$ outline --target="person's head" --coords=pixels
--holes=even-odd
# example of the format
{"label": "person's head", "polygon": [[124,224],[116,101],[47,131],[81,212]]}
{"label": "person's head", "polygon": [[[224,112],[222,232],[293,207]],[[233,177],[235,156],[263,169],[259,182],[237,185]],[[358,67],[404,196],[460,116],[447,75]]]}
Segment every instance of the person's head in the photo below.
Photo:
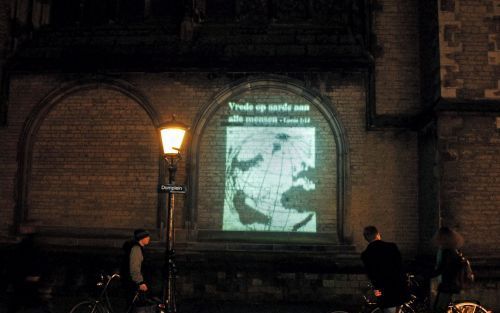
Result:
{"label": "person's head", "polygon": [[365,239],[369,242],[382,239],[380,234],[375,226],[369,225],[371,226],[366,226],[363,231],[363,235]]}
{"label": "person's head", "polygon": [[464,240],[462,236],[457,232],[446,226],[441,226],[438,230],[432,239],[432,242],[437,246],[441,248],[449,249],[453,249],[460,248],[464,244]]}
{"label": "person's head", "polygon": [[145,246],[149,244],[150,242],[150,234],[147,230],[143,229],[136,229],[134,232],[134,238],[141,246]]}

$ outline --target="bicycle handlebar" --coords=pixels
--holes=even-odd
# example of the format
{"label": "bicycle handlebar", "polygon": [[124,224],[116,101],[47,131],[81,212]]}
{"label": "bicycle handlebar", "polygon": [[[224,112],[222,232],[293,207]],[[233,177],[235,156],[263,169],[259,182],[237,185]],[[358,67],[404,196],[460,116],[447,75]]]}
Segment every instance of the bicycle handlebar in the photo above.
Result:
{"label": "bicycle handlebar", "polygon": [[105,286],[107,287],[111,281],[112,280],[115,278],[119,278],[118,279],[121,277],[120,274],[116,273],[114,273],[111,275],[106,275],[104,278],[104,276],[101,272],[100,276],[100,280],[99,280],[96,285],[99,287]]}
{"label": "bicycle handlebar", "polygon": [[111,280],[115,278],[119,278],[121,277],[120,274],[116,273],[114,273],[110,276],[111,275],[107,275],[108,280]]}

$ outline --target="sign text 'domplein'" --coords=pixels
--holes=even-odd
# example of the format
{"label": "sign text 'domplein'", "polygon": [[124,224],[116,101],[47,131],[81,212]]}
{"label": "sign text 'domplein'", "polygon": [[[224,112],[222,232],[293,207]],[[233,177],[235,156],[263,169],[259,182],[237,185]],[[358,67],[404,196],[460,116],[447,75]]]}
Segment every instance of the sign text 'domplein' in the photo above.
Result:
{"label": "sign text 'domplein'", "polygon": [[161,184],[159,187],[159,192],[162,193],[186,193],[186,187],[181,185],[173,185],[169,184],[165,185]]}

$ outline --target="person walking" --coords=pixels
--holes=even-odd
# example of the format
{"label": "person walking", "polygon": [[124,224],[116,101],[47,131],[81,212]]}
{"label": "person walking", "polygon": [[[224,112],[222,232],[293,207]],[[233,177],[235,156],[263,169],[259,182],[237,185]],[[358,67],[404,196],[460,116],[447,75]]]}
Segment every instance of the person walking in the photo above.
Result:
{"label": "person walking", "polygon": [[463,237],[457,232],[447,227],[440,227],[432,239],[432,243],[438,247],[436,258],[436,264],[431,277],[438,277],[438,291],[434,305],[434,312],[439,313],[446,312],[448,305],[453,299],[454,294],[460,293],[461,287],[457,282],[457,277],[461,268],[461,255],[459,249],[464,243]]}
{"label": "person walking", "polygon": [[364,237],[369,243],[367,247],[361,254],[361,258],[365,267],[366,273],[373,286],[378,305],[382,309],[384,313],[394,313],[399,312],[400,306],[409,300],[410,295],[408,288],[407,280],[402,269],[402,259],[400,251],[395,243],[382,241],[381,235],[375,226],[365,226],[363,233]]}
{"label": "person walking", "polygon": [[132,240],[127,241],[123,246],[125,257],[122,266],[122,275],[126,290],[128,303],[132,306],[132,312],[136,311],[141,306],[144,299],[146,299],[146,293],[149,289],[149,287],[145,280],[143,272],[144,251],[144,247],[150,243],[150,233],[144,229],[136,229],[134,232],[134,236]]}

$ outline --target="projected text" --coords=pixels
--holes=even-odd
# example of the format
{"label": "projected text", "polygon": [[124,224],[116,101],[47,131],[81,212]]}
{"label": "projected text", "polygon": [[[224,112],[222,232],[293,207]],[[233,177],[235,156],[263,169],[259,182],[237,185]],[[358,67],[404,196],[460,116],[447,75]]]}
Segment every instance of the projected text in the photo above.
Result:
{"label": "projected text", "polygon": [[314,197],[316,186],[316,149],[315,145],[316,129],[311,124],[311,119],[308,115],[310,108],[309,104],[269,103],[247,103],[228,102],[229,114],[226,121],[226,157],[225,190],[223,221],[223,230],[270,231],[293,232],[316,232],[316,211]]}

